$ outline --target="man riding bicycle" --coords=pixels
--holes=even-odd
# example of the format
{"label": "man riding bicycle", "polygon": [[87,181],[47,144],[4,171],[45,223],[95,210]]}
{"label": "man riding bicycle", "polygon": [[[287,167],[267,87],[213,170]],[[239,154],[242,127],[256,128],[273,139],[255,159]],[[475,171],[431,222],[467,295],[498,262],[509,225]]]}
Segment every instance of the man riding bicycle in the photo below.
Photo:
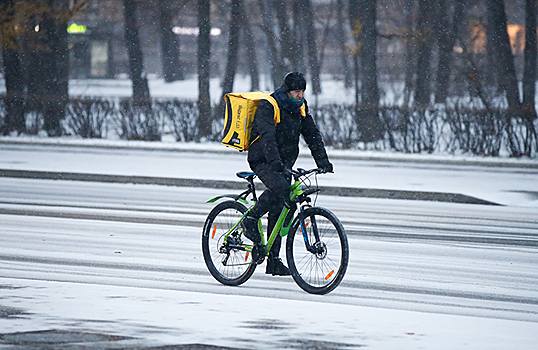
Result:
{"label": "man riding bicycle", "polygon": [[[272,232],[282,209],[283,205],[292,206],[289,199],[289,187],[291,183],[291,176],[286,170],[292,168],[296,161],[299,153],[299,138],[302,134],[309,148],[318,168],[326,172],[333,172],[333,166],[328,158],[321,134],[309,112],[304,95],[306,87],[306,80],[303,74],[299,72],[290,72],[285,76],[283,84],[270,95],[276,100],[280,111],[280,122],[275,125],[273,104],[265,100],[259,102],[253,122],[251,134],[251,140],[257,140],[249,146],[248,155],[248,161],[251,168],[267,188],[262,194],[243,222],[246,237],[253,241],[254,247],[252,252],[254,261],[258,260],[265,250],[261,243],[261,239],[258,229],[258,220],[268,211],[268,232]],[[281,276],[290,275],[290,270],[283,263],[279,256],[282,238],[278,235],[269,253],[269,257],[266,268],[266,273]],[[304,103],[304,116],[300,111]]]}

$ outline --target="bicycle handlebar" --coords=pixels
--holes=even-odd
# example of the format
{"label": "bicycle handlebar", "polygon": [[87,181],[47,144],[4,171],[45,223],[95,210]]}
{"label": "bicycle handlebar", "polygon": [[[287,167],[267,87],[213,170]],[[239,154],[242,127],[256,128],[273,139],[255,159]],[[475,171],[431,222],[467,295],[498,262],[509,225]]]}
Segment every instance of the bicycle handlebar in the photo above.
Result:
{"label": "bicycle handlebar", "polygon": [[307,170],[300,168],[295,169],[286,169],[287,174],[293,175],[296,180],[300,177],[308,175],[312,173],[322,174],[327,172],[320,168],[315,168]]}

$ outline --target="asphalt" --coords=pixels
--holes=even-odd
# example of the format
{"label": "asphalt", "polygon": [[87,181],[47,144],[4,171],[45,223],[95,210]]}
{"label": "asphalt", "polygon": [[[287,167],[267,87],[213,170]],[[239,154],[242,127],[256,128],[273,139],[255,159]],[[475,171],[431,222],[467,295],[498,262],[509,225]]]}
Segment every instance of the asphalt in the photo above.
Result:
{"label": "asphalt", "polygon": [[[58,180],[95,182],[112,183],[122,183],[158,185],[182,187],[194,187],[239,190],[245,189],[245,182],[214,180],[173,178],[162,177],[134,176],[77,173],[73,172],[61,172],[18,170],[0,169],[0,177]],[[430,201],[470,204],[495,205],[499,204],[462,194],[454,193],[415,191],[393,190],[344,187],[336,187],[320,186],[321,193],[326,195],[348,197],[356,197],[413,200]],[[263,189],[262,185],[259,189]]]}
{"label": "asphalt", "polygon": [[[182,187],[196,187],[237,190],[245,188],[245,181],[198,179],[156,176],[130,175],[115,175],[78,172],[76,167],[70,168],[65,171],[45,171],[26,169],[22,167],[18,169],[0,169],[0,177],[42,179],[115,183],[147,184]],[[91,148],[99,150],[126,150],[180,152],[226,154],[230,154],[230,150],[218,145],[206,145],[202,144],[184,146],[180,143],[169,144],[165,143],[125,142],[110,142],[106,140],[83,140],[63,139],[2,137],[0,141],[0,146],[11,148],[34,146],[45,148],[50,147],[59,147],[71,150],[78,148]],[[376,156],[366,152],[362,154],[349,152],[331,151],[331,159],[338,159],[380,162],[427,164],[441,164],[445,166],[475,166],[492,167],[496,169],[509,168],[521,169],[525,171],[538,169],[538,161],[532,159],[524,160],[518,160],[502,158],[458,158],[442,156],[419,155],[393,156],[387,153]],[[356,197],[413,200],[488,205],[500,205],[493,202],[465,194],[429,191],[405,190],[332,186],[321,186],[321,194],[346,197]]]}
{"label": "asphalt", "polygon": [[[119,336],[112,334],[51,329],[53,330],[0,334],[0,349],[134,349],[157,350],[189,350],[236,349],[231,348],[200,344],[188,344],[161,346],[153,346],[145,344],[143,339],[139,339]],[[81,172],[27,170],[21,169],[0,169],[0,177],[28,179],[42,179],[66,181],[79,181],[113,183],[145,184],[182,187],[194,187],[239,190],[245,188],[245,181],[232,181],[163,177],[155,176],[92,174]],[[390,190],[367,188],[337,187],[325,186],[321,188],[323,194],[336,196],[351,197],[382,198],[490,205],[498,204],[463,194],[425,191]],[[464,165],[532,169],[538,169],[538,162],[521,162],[505,161],[501,159],[483,159],[471,160],[445,159],[428,157],[422,158],[417,157],[410,160],[414,163],[425,164]],[[337,159],[348,159],[372,161],[410,162],[399,157],[377,157],[368,155],[362,156],[333,154],[330,158]],[[26,317],[22,310],[0,306],[0,318],[11,318]],[[6,140],[0,138],[0,145],[36,145],[36,141]],[[91,147],[103,149],[132,149],[132,147],[103,143],[101,144],[91,144]],[[323,349],[341,349],[337,346],[327,347],[327,344],[304,344],[304,348]],[[154,151],[159,149],[138,145],[136,150]],[[83,144],[76,142],[70,145],[62,144],[61,147],[84,147]],[[38,146],[58,146],[58,144],[43,142]],[[230,153],[226,151],[210,150],[214,153]],[[184,152],[180,149],[165,149],[169,151]],[[198,151],[189,148],[188,153]],[[209,152],[206,149],[198,152]]]}

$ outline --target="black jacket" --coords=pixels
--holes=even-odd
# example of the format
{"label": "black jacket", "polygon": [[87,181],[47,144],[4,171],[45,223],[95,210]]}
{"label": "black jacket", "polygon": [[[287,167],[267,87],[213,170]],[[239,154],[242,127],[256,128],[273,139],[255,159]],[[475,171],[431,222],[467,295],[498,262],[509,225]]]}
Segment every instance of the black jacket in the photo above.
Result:
{"label": "black jacket", "polygon": [[[306,116],[304,117],[298,112],[292,112],[284,107],[280,100],[275,98],[280,108],[280,122],[275,127],[274,118],[274,110],[271,103],[264,100],[260,101],[254,118],[251,134],[251,140],[259,138],[249,146],[248,155],[248,162],[253,170],[257,164],[264,163],[270,164],[274,161],[280,160],[286,168],[292,168],[299,154],[299,136],[302,134],[318,167],[321,167],[329,162],[322,138],[321,134],[308,110],[308,106],[306,104]],[[275,97],[275,92],[271,96]]]}

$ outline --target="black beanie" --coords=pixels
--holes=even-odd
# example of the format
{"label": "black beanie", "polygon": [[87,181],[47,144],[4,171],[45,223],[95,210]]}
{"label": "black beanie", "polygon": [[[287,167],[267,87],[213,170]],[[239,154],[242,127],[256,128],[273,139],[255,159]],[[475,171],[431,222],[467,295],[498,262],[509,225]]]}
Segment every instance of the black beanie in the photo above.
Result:
{"label": "black beanie", "polygon": [[282,91],[286,93],[290,91],[299,90],[306,90],[306,80],[303,73],[297,72],[290,72],[285,76],[283,84],[281,88]]}

